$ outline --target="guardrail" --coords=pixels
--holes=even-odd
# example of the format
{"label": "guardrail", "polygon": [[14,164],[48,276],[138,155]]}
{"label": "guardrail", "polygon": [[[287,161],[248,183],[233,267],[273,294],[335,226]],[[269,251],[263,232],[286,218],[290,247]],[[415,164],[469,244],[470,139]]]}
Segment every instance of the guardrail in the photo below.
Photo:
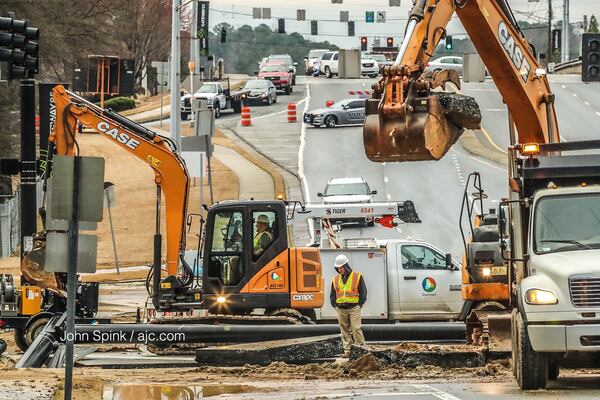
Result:
{"label": "guardrail", "polygon": [[581,63],[582,63],[581,59],[574,59],[576,60],[571,60],[563,63],[559,63],[555,64],[552,70],[553,73],[581,73]]}

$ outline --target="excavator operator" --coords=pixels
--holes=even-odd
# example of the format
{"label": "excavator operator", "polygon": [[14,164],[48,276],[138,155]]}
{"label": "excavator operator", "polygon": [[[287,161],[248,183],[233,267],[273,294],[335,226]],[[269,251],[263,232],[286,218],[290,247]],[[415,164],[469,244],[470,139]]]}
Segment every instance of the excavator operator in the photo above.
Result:
{"label": "excavator operator", "polygon": [[268,215],[262,214],[257,217],[256,222],[256,233],[253,240],[253,259],[256,261],[264,252],[270,245],[273,241],[273,234],[269,226],[269,220]]}

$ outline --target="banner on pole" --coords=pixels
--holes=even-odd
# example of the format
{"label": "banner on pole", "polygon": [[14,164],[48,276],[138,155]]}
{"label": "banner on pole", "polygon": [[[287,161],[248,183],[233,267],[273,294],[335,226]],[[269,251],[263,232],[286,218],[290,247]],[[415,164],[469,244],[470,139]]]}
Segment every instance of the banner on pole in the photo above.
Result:
{"label": "banner on pole", "polygon": [[200,56],[207,56],[209,52],[209,1],[199,1],[198,4],[197,29],[197,35],[199,42],[199,50]]}

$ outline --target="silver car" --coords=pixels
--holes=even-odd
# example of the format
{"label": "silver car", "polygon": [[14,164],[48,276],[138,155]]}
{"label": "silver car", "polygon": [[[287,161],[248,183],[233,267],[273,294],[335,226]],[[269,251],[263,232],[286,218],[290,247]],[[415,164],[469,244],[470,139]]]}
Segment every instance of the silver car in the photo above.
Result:
{"label": "silver car", "polygon": [[304,113],[303,118],[304,122],[315,127],[319,127],[324,126],[330,128],[340,125],[363,124],[365,119],[365,99],[345,99],[337,102],[327,108],[317,109]]}
{"label": "silver car", "polygon": [[461,76],[463,73],[463,61],[462,57],[458,56],[444,56],[433,60],[429,61],[428,66],[427,64],[426,70],[431,71],[436,71],[446,69],[452,69],[457,71]]}

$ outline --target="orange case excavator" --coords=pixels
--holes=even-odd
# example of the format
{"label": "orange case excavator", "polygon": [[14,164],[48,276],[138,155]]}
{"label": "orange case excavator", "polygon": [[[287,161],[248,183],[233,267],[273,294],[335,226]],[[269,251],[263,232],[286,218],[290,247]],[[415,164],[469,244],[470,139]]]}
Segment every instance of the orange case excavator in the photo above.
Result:
{"label": "orange case excavator", "polygon": [[[134,155],[155,171],[157,217],[155,229],[152,297],[155,308],[162,311],[207,308],[216,312],[248,312],[255,308],[264,308],[274,313],[282,309],[292,309],[281,313],[300,312],[314,318],[314,309],[323,306],[322,270],[318,250],[313,248],[289,248],[287,238],[287,216],[285,203],[281,201],[235,201],[218,204],[209,209],[207,217],[208,236],[203,239],[205,244],[203,277],[196,276],[184,259],[188,194],[190,180],[184,161],[177,153],[176,145],[168,138],[163,137],[109,110],[102,109],[60,86],[53,88],[53,98],[56,105],[56,120],[49,139],[50,147],[48,154],[77,155],[76,135],[78,124],[97,130],[99,134],[116,143],[124,150]],[[42,252],[45,245],[45,232],[38,234],[35,249],[24,258],[21,269],[28,282],[61,293],[60,281],[44,270]],[[271,213],[276,234],[273,242],[260,257],[253,258],[254,211]],[[243,238],[236,242],[228,241],[227,233],[239,226],[221,226],[222,220],[215,222],[214,217],[224,213],[239,215]],[[161,198],[163,194],[166,207],[166,278],[162,278],[161,225]],[[221,248],[215,249],[213,244],[221,241]]]}

